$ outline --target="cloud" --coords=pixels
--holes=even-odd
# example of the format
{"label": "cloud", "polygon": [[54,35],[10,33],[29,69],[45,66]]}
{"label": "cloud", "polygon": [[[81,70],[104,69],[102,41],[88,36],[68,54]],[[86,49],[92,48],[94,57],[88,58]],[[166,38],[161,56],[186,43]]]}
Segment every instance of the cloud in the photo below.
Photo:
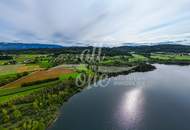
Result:
{"label": "cloud", "polygon": [[69,45],[79,44],[90,45],[101,43],[110,46],[119,45],[123,42],[136,42],[140,43],[149,42],[157,42],[176,39],[185,40],[185,39],[189,40],[186,35],[190,36],[190,14],[189,10],[190,4],[190,0],[140,0],[79,0],[16,0],[0,0],[0,41],[9,41],[34,42],[63,43]]}

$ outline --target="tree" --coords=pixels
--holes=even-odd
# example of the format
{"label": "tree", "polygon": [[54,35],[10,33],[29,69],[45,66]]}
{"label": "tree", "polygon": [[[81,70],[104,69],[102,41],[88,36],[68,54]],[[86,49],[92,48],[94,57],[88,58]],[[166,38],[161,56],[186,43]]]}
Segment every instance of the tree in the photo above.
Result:
{"label": "tree", "polygon": [[13,115],[13,117],[17,120],[21,118],[22,116],[21,112],[18,110],[14,110]]}
{"label": "tree", "polygon": [[35,100],[32,105],[33,108],[35,112],[37,112],[41,109],[40,108],[38,104],[38,102],[39,101]]}
{"label": "tree", "polygon": [[3,122],[6,123],[10,120],[10,115],[9,117],[8,113],[6,109],[2,109],[2,114]]}
{"label": "tree", "polygon": [[46,128],[44,123],[42,122],[44,121],[40,121],[38,124],[37,130],[45,130]]}

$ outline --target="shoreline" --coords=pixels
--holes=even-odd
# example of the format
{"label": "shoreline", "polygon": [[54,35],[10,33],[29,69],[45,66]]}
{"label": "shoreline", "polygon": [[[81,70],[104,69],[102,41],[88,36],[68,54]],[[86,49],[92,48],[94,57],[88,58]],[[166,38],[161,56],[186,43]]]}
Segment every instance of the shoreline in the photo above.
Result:
{"label": "shoreline", "polygon": [[[121,75],[127,75],[131,73],[140,72],[145,72],[152,71],[156,69],[156,67],[150,64],[142,64],[144,65],[140,64],[142,65],[138,65],[131,69],[127,71],[124,71],[116,73],[108,73],[109,78],[114,77]],[[51,130],[51,128],[53,125],[58,119],[60,115],[60,111],[62,107],[63,107],[66,102],[68,102],[69,99],[70,101],[70,98],[71,98],[75,95],[81,92],[83,91],[81,90],[83,90],[87,87],[85,84],[85,86],[75,93],[70,97],[69,96],[68,100],[62,103],[64,104],[59,108],[58,107],[58,112],[56,112],[55,119],[52,120],[52,123],[51,121],[46,129],[47,130]],[[97,83],[99,81],[98,79]],[[100,72],[99,74],[101,74]]]}
{"label": "shoreline", "polygon": [[148,63],[153,64],[160,64],[169,65],[173,65],[186,66],[190,65],[190,62],[183,61],[185,62],[181,61],[183,62],[173,61],[151,61]]}

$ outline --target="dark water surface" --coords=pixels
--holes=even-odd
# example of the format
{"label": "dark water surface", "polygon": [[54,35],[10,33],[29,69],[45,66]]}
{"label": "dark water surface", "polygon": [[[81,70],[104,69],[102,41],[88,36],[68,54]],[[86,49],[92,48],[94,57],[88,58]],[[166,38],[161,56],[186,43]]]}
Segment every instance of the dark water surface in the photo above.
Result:
{"label": "dark water surface", "polygon": [[61,114],[57,121],[52,126],[51,130],[190,130],[190,66],[180,66],[156,65],[157,70],[151,72],[141,73],[135,73],[128,75],[115,77],[110,79],[110,84],[106,87],[102,88],[97,86],[91,89],[86,90],[74,96],[65,104],[61,110]]}

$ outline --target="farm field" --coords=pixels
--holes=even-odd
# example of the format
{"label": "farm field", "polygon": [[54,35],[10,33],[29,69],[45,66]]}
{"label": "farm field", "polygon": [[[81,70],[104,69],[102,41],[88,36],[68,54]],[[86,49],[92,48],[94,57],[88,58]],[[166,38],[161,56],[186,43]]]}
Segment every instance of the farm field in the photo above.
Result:
{"label": "farm field", "polygon": [[20,64],[25,65],[38,65],[42,68],[47,68],[45,69],[53,67],[53,64],[51,63],[52,57],[49,53],[49,55],[45,54],[7,54],[5,55],[0,55],[0,66],[9,65],[22,65]]}
{"label": "farm field", "polygon": [[55,67],[57,68],[53,68],[48,70],[43,70],[32,73],[29,75],[15,81],[8,84],[2,87],[5,88],[14,88],[21,87],[21,85],[29,82],[32,82],[44,80],[56,78],[60,76],[61,75],[66,74],[70,74],[74,72],[75,71],[71,69],[67,69],[63,67]]}
{"label": "farm field", "polygon": [[0,66],[5,64],[7,61],[8,60],[0,60]]}
{"label": "farm field", "polygon": [[20,78],[29,74],[29,72],[24,72],[22,73],[15,73],[3,75],[0,75],[0,87],[6,85],[6,84],[16,80]]}
{"label": "farm field", "polygon": [[20,62],[21,63],[30,59],[31,60],[36,60],[34,59],[40,57],[44,57],[47,55],[37,54],[23,54],[21,55],[13,55],[14,58],[13,58],[16,62]]}
{"label": "farm field", "polygon": [[148,61],[148,58],[142,55],[138,54],[132,54],[132,58],[131,56],[128,61],[131,62],[143,62]]}
{"label": "farm field", "polygon": [[57,81],[54,81],[50,82],[37,85],[33,85],[28,87],[12,88],[0,88],[0,103],[6,102],[10,100],[15,99],[21,96],[26,96],[32,93],[40,90],[44,88],[48,88],[56,85],[59,83],[60,83],[58,79]]}
{"label": "farm field", "polygon": [[137,53],[131,53],[131,55],[129,56],[114,56],[112,57],[108,56],[102,61],[100,63],[101,66],[132,66],[136,64],[149,62],[150,63],[158,63],[175,64],[190,64],[190,55],[186,54],[170,53]]}
{"label": "farm field", "polygon": [[[3,107],[2,111],[10,113],[12,111],[12,107],[14,109],[13,113],[16,112],[23,118],[19,121],[14,122],[15,118],[14,115],[10,117],[8,122],[4,117],[0,120],[0,130],[6,128],[13,129],[16,127],[23,127],[23,122],[28,121],[28,116],[33,120],[40,123],[46,127],[50,122],[52,120],[57,116],[57,111],[61,104],[71,96],[80,90],[78,87],[74,88],[73,87],[65,88],[65,86],[70,86],[71,84],[70,78],[74,79],[79,75],[79,71],[84,70],[82,71],[88,70],[82,65],[63,65],[57,66],[53,68],[47,69],[46,70],[41,68],[37,65],[22,65],[16,64],[18,65],[5,65],[1,66],[0,80],[2,81],[8,79],[12,80],[16,79],[19,75],[22,76],[21,73],[30,72],[29,74],[18,79],[5,85],[5,86],[0,87],[0,107],[4,106]],[[47,101],[48,105],[44,109],[44,103],[38,102],[45,99],[49,99]],[[28,83],[33,83],[33,82],[37,84],[30,84],[26,86],[22,86],[23,84]],[[3,117],[2,112],[0,112],[0,117]],[[48,94],[42,92],[48,90]],[[41,98],[41,95],[44,95],[43,98]],[[44,81],[42,82],[35,82],[37,81]],[[54,78],[56,80],[50,80]],[[44,119],[43,123],[41,119]],[[13,125],[10,125],[10,121]],[[38,127],[40,124],[36,124]],[[34,71],[35,72],[31,72],[31,70]],[[21,118],[16,118],[17,120]],[[10,104],[7,106],[6,104]],[[14,104],[16,105],[9,105]]]}
{"label": "farm field", "polygon": [[121,72],[128,71],[134,68],[135,67],[123,67],[109,66],[99,66],[99,70],[98,71],[102,73],[117,73]]}
{"label": "farm field", "polygon": [[190,61],[190,55],[176,54],[158,54],[155,53],[151,54],[151,57],[149,57],[153,59],[166,60],[181,61]]}
{"label": "farm field", "polygon": [[27,65],[21,64],[18,64],[14,65],[6,65],[0,66],[0,75],[12,74],[17,73],[28,72],[40,70],[43,70],[43,68],[40,68],[39,65]]}

